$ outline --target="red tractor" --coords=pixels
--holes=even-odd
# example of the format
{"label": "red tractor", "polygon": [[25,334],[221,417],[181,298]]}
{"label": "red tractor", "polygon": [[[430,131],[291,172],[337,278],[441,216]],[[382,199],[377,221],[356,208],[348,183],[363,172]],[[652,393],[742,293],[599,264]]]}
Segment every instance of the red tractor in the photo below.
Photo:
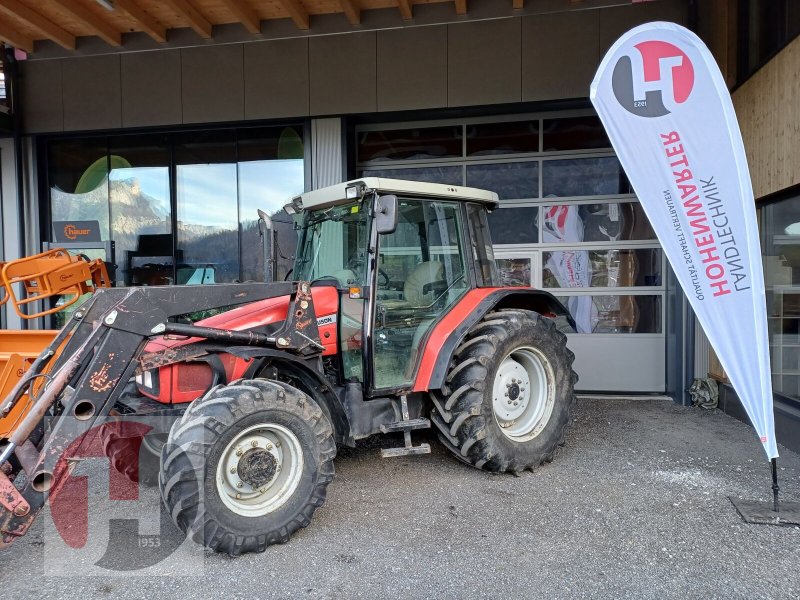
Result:
{"label": "red tractor", "polygon": [[[488,471],[519,473],[551,460],[569,425],[575,375],[564,331],[573,330],[574,320],[552,295],[535,289],[499,287],[486,214],[498,205],[497,194],[469,188],[372,178],[366,178],[303,194],[287,205],[300,238],[291,282],[111,289],[99,290],[75,315],[0,406],[0,419],[20,402],[29,402],[23,417],[0,447],[0,533],[5,544],[25,533],[48,495],[57,494],[70,472],[61,457],[68,446],[111,415],[117,426],[101,428],[105,448],[115,468],[137,481],[159,485],[163,500],[176,525],[204,546],[233,555],[263,551],[269,544],[286,542],[295,530],[307,526],[333,478],[336,448],[376,434],[402,432],[405,445],[381,451],[384,457],[430,452],[429,444],[412,444],[411,431],[434,426],[440,440],[460,461]],[[145,416],[150,424],[144,437],[131,423]],[[194,322],[186,315],[211,310],[220,313]]]}

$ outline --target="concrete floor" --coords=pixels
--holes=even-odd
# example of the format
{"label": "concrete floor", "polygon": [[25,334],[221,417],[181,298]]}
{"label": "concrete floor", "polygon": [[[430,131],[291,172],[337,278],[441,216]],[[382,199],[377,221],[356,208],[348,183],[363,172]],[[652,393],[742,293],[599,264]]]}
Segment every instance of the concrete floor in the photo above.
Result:
{"label": "concrete floor", "polygon": [[[341,452],[325,506],[317,512],[311,526],[295,535],[289,544],[269,548],[266,553],[232,559],[183,547],[172,557],[152,568],[161,576],[87,576],[97,557],[70,554],[49,541],[54,537],[41,518],[33,532],[0,555],[0,584],[6,598],[250,598],[681,598],[800,598],[800,528],[746,525],[729,503],[728,496],[767,500],[770,496],[768,463],[751,429],[718,411],[684,408],[663,400],[581,400],[566,444],[553,463],[521,477],[493,476],[458,463],[436,444],[430,456],[380,460],[376,446]],[[787,499],[800,500],[800,456],[784,450],[780,459],[782,488]],[[99,491],[92,493],[92,514],[104,516],[113,502],[102,503]],[[154,491],[142,496],[158,502]]]}

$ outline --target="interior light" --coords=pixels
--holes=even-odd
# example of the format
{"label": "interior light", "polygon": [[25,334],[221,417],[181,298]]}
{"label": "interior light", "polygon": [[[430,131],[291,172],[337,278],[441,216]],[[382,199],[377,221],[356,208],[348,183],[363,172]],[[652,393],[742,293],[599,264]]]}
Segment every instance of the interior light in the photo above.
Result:
{"label": "interior light", "polygon": [[104,8],[109,11],[114,11],[115,9],[114,5],[112,0],[96,0],[97,4],[98,4]]}

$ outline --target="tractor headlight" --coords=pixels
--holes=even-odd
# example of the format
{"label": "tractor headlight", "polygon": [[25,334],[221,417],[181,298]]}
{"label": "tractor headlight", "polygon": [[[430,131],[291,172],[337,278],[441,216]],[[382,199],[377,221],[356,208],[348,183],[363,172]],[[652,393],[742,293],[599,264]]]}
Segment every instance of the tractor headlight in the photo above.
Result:
{"label": "tractor headlight", "polygon": [[158,371],[154,369],[138,373],[134,378],[138,388],[150,394],[158,394]]}

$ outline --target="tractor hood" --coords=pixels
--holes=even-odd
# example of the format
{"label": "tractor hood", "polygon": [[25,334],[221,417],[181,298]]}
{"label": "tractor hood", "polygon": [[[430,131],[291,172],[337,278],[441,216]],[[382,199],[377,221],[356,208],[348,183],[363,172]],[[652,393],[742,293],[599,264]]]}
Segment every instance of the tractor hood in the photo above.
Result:
{"label": "tractor hood", "polygon": [[[241,331],[254,329],[283,322],[286,318],[291,298],[287,295],[250,303],[196,322],[195,324],[200,326]],[[324,355],[335,353],[336,343],[336,316],[338,309],[338,290],[331,286],[312,287],[311,292],[322,344],[325,346]],[[170,348],[174,348],[201,341],[201,338],[186,338],[167,335],[154,338],[145,346],[145,352],[155,352]]]}

